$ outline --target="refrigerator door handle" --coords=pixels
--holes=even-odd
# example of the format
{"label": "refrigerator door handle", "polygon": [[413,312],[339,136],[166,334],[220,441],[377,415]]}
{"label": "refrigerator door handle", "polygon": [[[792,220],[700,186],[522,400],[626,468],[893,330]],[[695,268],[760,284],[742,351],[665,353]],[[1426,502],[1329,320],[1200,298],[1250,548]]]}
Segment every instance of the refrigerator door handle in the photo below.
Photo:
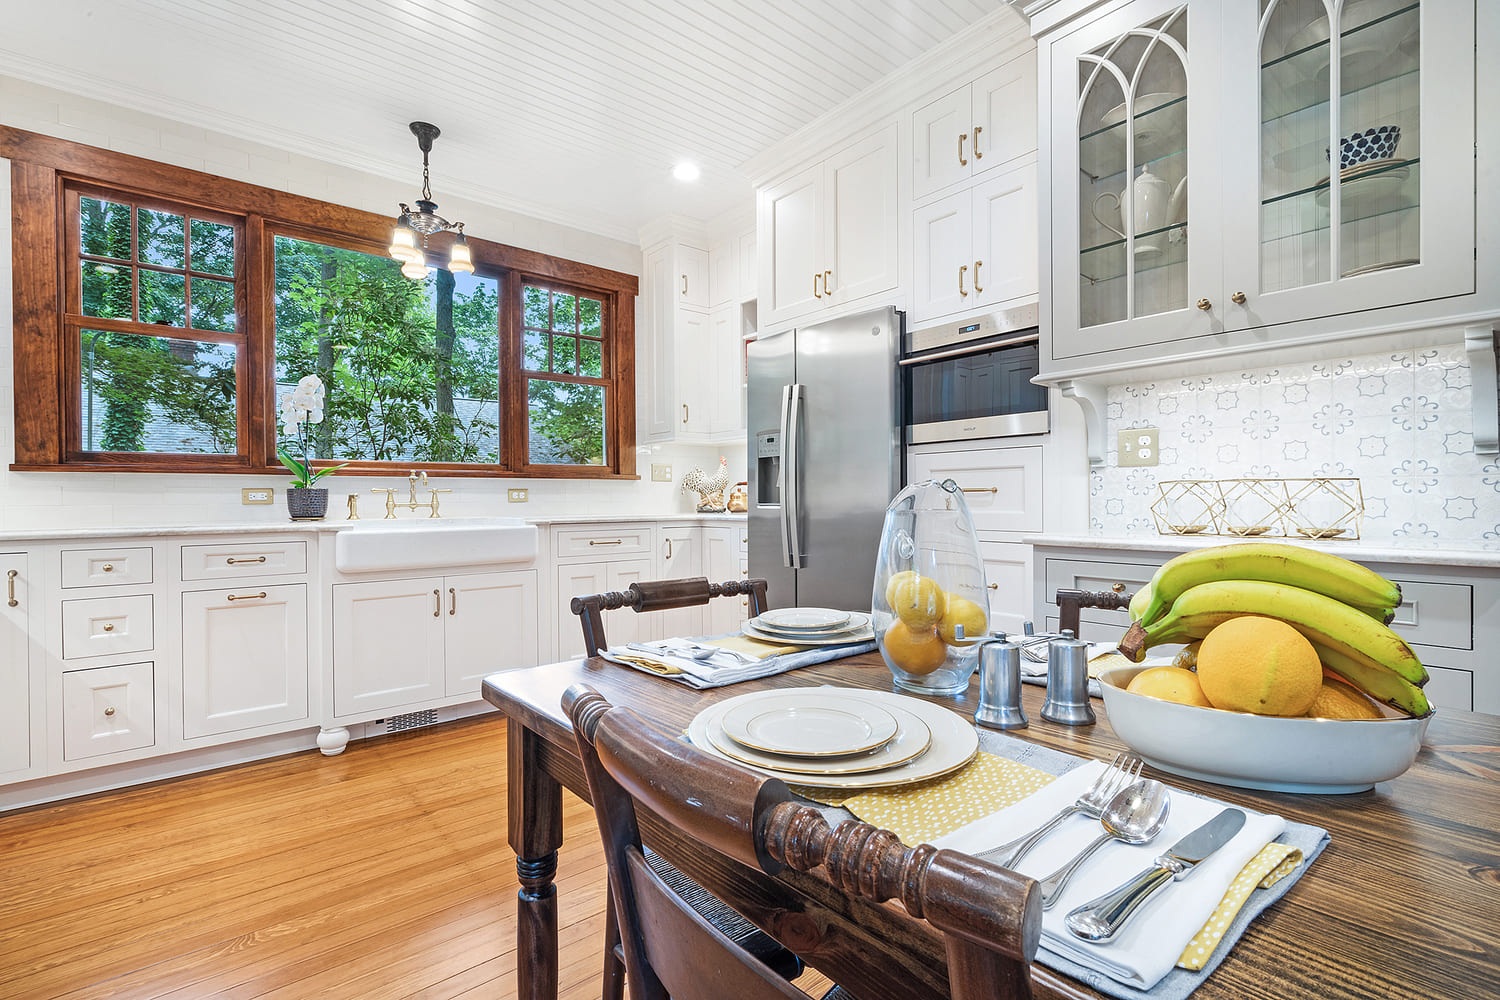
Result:
{"label": "refrigerator door handle", "polygon": [[783,509],[787,524],[789,560],[788,565],[798,568],[802,566],[802,548],[800,543],[801,497],[800,444],[802,417],[802,407],[805,385],[796,382],[790,388],[790,412],[787,432],[783,439],[783,451],[787,456],[783,464],[789,488],[785,495]]}
{"label": "refrigerator door handle", "polygon": [[780,499],[779,510],[779,529],[783,566],[793,567],[789,531],[788,513],[790,502],[788,468],[790,457],[788,450],[788,434],[790,427],[790,404],[793,385],[783,385],[779,428],[782,457],[778,472],[777,490]]}

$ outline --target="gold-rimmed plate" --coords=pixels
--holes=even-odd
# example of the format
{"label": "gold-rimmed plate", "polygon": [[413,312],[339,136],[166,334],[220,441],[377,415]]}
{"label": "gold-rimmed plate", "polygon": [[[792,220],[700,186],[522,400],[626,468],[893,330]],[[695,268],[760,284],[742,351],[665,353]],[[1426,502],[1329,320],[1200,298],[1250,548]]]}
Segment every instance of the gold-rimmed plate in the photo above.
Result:
{"label": "gold-rimmed plate", "polygon": [[896,735],[900,727],[895,717],[884,709],[865,702],[832,696],[814,691],[767,691],[734,705],[720,717],[719,723],[726,735],[741,745],[765,753],[799,757],[826,757],[868,752],[884,745]]}
{"label": "gold-rimmed plate", "polygon": [[795,758],[763,753],[737,743],[724,732],[721,725],[712,722],[706,729],[708,740],[722,754],[749,765],[804,775],[842,775],[865,774],[888,769],[913,761],[928,750],[932,742],[931,729],[916,716],[893,707],[886,707],[897,718],[900,728],[896,735],[884,745],[867,753],[827,758]]}

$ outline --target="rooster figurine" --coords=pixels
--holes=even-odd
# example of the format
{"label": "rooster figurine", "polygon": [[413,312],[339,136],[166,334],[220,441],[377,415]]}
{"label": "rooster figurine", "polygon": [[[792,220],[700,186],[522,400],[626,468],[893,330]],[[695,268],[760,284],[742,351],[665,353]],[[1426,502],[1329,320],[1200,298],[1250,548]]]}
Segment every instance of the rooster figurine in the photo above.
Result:
{"label": "rooster figurine", "polygon": [[697,512],[724,512],[725,508],[724,490],[729,484],[726,458],[721,455],[719,468],[712,478],[706,477],[702,470],[696,467],[685,475],[680,492],[686,493],[690,489],[699,494],[699,500],[696,508]]}

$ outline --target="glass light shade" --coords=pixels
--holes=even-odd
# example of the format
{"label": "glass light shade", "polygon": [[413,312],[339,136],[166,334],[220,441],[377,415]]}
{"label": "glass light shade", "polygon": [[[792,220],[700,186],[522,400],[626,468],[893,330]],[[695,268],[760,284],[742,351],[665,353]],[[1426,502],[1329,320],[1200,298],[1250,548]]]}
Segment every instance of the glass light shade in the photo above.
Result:
{"label": "glass light shade", "polygon": [[421,263],[424,259],[423,253],[416,243],[415,233],[407,225],[399,224],[393,229],[391,244],[387,251],[392,258],[405,263]]}
{"label": "glass light shade", "polygon": [[452,272],[461,272],[474,273],[474,268],[470,250],[464,237],[460,234],[452,245],[448,269]]}
{"label": "glass light shade", "polygon": [[415,280],[420,280],[425,279],[427,272],[425,261],[420,255],[417,260],[405,262],[401,268],[401,273],[410,279]]}

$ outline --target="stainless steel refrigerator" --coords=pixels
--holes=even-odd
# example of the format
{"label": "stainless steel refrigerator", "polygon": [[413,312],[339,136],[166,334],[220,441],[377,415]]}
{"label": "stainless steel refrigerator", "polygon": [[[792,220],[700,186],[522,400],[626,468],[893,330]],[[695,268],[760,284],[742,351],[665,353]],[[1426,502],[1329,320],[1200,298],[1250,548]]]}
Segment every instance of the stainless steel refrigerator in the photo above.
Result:
{"label": "stainless steel refrigerator", "polygon": [[771,607],[809,606],[868,611],[885,509],[903,482],[898,358],[904,314],[893,308],[884,308],[761,337],[748,345],[747,425],[749,506],[748,565],[750,576],[768,580],[768,601]]}

